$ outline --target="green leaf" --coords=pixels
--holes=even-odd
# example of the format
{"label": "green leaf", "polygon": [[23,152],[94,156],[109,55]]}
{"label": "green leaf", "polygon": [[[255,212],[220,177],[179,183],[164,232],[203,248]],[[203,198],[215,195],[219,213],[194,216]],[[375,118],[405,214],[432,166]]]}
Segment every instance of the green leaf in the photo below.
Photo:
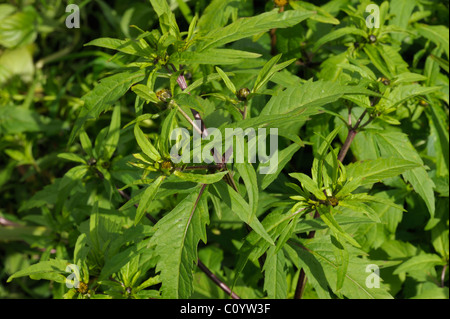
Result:
{"label": "green leaf", "polygon": [[424,253],[419,255],[412,257],[403,263],[395,269],[394,274],[399,274],[412,271],[427,271],[431,268],[438,265],[443,265],[446,263],[438,255],[434,254],[426,254]]}
{"label": "green leaf", "polygon": [[60,158],[75,162],[81,163],[83,164],[87,164],[86,160],[80,156],[76,154],[70,153],[61,153],[57,155]]}
{"label": "green leaf", "polygon": [[198,112],[203,113],[204,111],[203,105],[202,105],[200,97],[195,97],[189,94],[184,93],[180,93],[174,97],[174,99],[180,107],[185,108],[185,112],[190,112],[190,109],[194,109]]}
{"label": "green leaf", "polygon": [[288,257],[294,264],[298,269],[303,269],[307,278],[309,283],[313,286],[317,294],[320,299],[331,299],[329,288],[329,284],[327,278],[319,261],[312,254],[307,251],[303,247],[300,247],[292,242],[289,242],[284,248]]}
{"label": "green leaf", "polygon": [[449,300],[449,288],[447,287],[439,287],[435,286],[433,287],[422,291],[422,292],[415,296],[410,299],[445,299]]}
{"label": "green leaf", "polygon": [[358,256],[362,252],[350,246],[347,247],[349,254],[349,261],[342,288],[338,292],[336,287],[337,279],[337,274],[339,267],[339,263],[336,259],[334,250],[335,248],[332,244],[329,236],[323,236],[308,240],[301,240],[300,245],[306,249],[299,249],[295,246],[291,246],[298,251],[302,250],[303,253],[320,264],[315,270],[311,269],[312,262],[310,268],[311,273],[321,285],[328,284],[331,290],[345,296],[350,299],[390,299],[394,298],[388,292],[388,287],[384,284],[380,278],[380,288],[369,288],[366,284],[369,275],[375,275],[374,273],[366,272],[367,266],[373,264],[381,267],[382,262],[378,261],[373,261],[366,258],[359,258]]}
{"label": "green leaf", "polygon": [[317,199],[322,200],[326,200],[326,195],[319,189],[317,185],[310,177],[305,174],[301,173],[290,173],[289,175],[294,178],[298,180],[301,183],[304,190],[307,190],[313,194]]}
{"label": "green leaf", "polygon": [[286,263],[283,251],[281,250],[276,253],[276,247],[272,246],[267,252],[266,259],[263,268],[265,274],[264,281],[264,290],[267,291],[268,298],[273,299],[286,299],[287,295],[287,280]]}
{"label": "green leaf", "polygon": [[155,162],[159,162],[161,160],[161,156],[154,146],[153,146],[149,140],[144,134],[140,128],[138,124],[137,123],[134,127],[134,134],[137,142],[142,151]]}
{"label": "green leaf", "polygon": [[322,8],[314,5],[310,3],[302,1],[293,1],[288,4],[294,9],[297,10],[302,10],[302,11],[306,10],[315,11],[317,12],[317,14],[310,17],[310,20],[318,21],[318,22],[338,25],[340,23],[338,19],[334,18],[331,14]]}
{"label": "green leaf", "polygon": [[[423,162],[419,155],[405,134],[397,132],[377,132],[375,134],[375,139],[380,149],[381,155],[384,157],[392,157],[401,158],[423,165]],[[433,182],[427,173],[424,167],[417,167],[402,174],[406,181],[410,182],[414,189],[422,198],[425,202],[432,217],[434,216],[435,208],[435,199],[433,190],[435,186]]]}
{"label": "green leaf", "polygon": [[394,109],[399,105],[414,97],[428,94],[439,90],[439,87],[423,87],[418,84],[411,84],[399,86],[393,89],[390,93],[387,98],[380,101],[379,105],[385,108],[389,108]]}
{"label": "green leaf", "polygon": [[420,74],[413,73],[409,72],[404,72],[406,73],[402,73],[395,76],[391,84],[393,85],[397,85],[401,83],[410,83],[415,82],[424,81],[428,78],[427,77]]}
{"label": "green leaf", "polygon": [[264,84],[268,82],[270,78],[276,71],[273,71],[273,69],[278,61],[279,61],[282,55],[283,54],[278,54],[269,60],[263,67],[260,71],[254,84],[252,91],[254,93],[258,92],[258,91]]}
{"label": "green leaf", "polygon": [[155,197],[161,185],[165,178],[165,176],[159,176],[156,180],[151,183],[145,190],[141,199],[139,203],[139,205],[136,211],[136,216],[134,222],[135,225],[137,225],[145,214],[145,213],[150,210],[148,209],[150,204],[151,204]]}
{"label": "green leaf", "polygon": [[314,12],[306,11],[299,11],[289,10],[279,14],[276,10],[270,12],[264,13],[253,17],[241,18],[227,26],[219,29],[213,30],[204,36],[204,40],[198,44],[198,50],[201,52],[213,48],[225,45],[225,44],[265,32],[275,28],[284,28],[293,26],[315,14]]}
{"label": "green leaf", "polygon": [[213,187],[216,191],[218,197],[220,197],[225,204],[244,222],[248,224],[253,230],[265,240],[272,245],[274,245],[272,238],[268,234],[266,230],[258,219],[256,215],[253,215],[249,205],[242,197],[239,193],[237,193],[230,185],[223,183],[225,182],[215,183]]}
{"label": "green leaf", "polygon": [[247,59],[253,59],[257,58],[261,56],[260,54],[244,51],[232,49],[210,49],[202,52],[196,51],[186,51],[178,53],[171,55],[170,59],[170,63],[179,64],[202,64],[223,65],[227,65],[243,63]]}
{"label": "green leaf", "polygon": [[277,170],[271,174],[259,174],[258,177],[261,191],[262,190],[266,189],[272,182],[276,180],[280,173],[291,160],[293,155],[299,150],[301,146],[297,144],[292,144],[278,153],[278,163]]}
{"label": "green leaf", "polygon": [[148,86],[142,84],[138,84],[131,87],[131,90],[148,103],[151,102],[157,104],[161,101],[157,98],[156,93],[151,90]]}
{"label": "green leaf", "polygon": [[154,246],[155,255],[159,257],[155,271],[160,272],[160,277],[162,284],[161,290],[163,298],[189,298],[193,291],[193,270],[197,261],[197,246],[200,239],[206,243],[206,235],[204,227],[209,221],[207,206],[203,204],[199,205],[199,199],[202,195],[205,186],[198,188],[182,200],[171,212],[166,215],[155,225],[156,231],[151,240],[149,245]]}
{"label": "green leaf", "polygon": [[85,103],[77,119],[70,135],[68,145],[72,144],[75,138],[88,118],[96,118],[111,105],[115,103],[118,99],[124,95],[133,84],[141,81],[144,77],[145,71],[141,70],[136,72],[127,72],[119,73],[104,79],[91,91],[85,95],[84,95],[82,99]]}
{"label": "green leaf", "polygon": [[323,45],[328,42],[333,41],[347,35],[353,34],[363,38],[367,38],[367,33],[363,30],[359,28],[355,27],[344,27],[333,31],[323,36],[317,41],[316,41],[312,50],[316,51]]}
{"label": "green leaf", "polygon": [[8,48],[12,48],[28,44],[34,41],[36,34],[36,25],[35,21],[37,17],[36,13],[33,8],[32,10],[27,10],[22,12],[18,12],[8,16],[1,19],[0,28],[0,45]]}
{"label": "green leaf", "polygon": [[315,184],[316,183],[318,188],[324,186],[328,194],[333,187],[336,181],[338,173],[339,166],[336,151],[332,149],[328,151],[331,147],[332,142],[337,135],[341,127],[337,127],[325,138],[321,137],[325,140],[320,144],[320,146],[317,151],[315,149],[315,157],[313,161],[313,165],[311,169],[312,178]]}
{"label": "green leaf", "polygon": [[258,189],[257,176],[255,171],[251,163],[236,163],[235,166],[240,175],[244,182],[249,200],[249,204],[251,211],[251,215],[256,215],[257,210],[259,201],[259,193]]}
{"label": "green leaf", "polygon": [[39,262],[30,266],[15,273],[8,278],[7,282],[11,282],[15,278],[26,276],[28,276],[51,273],[61,274],[66,272],[66,268],[69,263],[67,261],[58,259],[51,259],[51,260]]}
{"label": "green leaf", "polygon": [[309,81],[300,86],[290,87],[277,95],[272,97],[261,112],[261,115],[267,115],[284,114],[294,110],[304,110],[304,112],[317,112],[318,107],[320,107],[337,100],[347,94],[351,95],[353,94],[376,95],[375,93],[362,87],[343,85],[333,82],[320,80],[316,82]]}
{"label": "green leaf", "polygon": [[424,24],[416,24],[416,28],[419,34],[428,40],[433,42],[444,50],[449,59],[449,28],[442,25],[437,26],[433,26]]}
{"label": "green leaf", "polygon": [[169,111],[169,113],[162,123],[162,127],[160,137],[158,143],[159,141],[159,150],[162,152],[163,156],[168,157],[170,156],[169,143],[170,139],[170,135],[173,129],[175,129],[177,124],[176,120],[176,116],[178,113],[178,109],[174,108]]}
{"label": "green leaf", "polygon": [[416,168],[420,166],[417,162],[413,162],[400,158],[377,158],[379,159],[356,162],[351,164],[346,167],[347,177],[350,181],[346,183],[342,189],[335,196],[342,196],[351,192],[361,186],[370,185],[381,181],[385,179],[397,176],[409,170]]}
{"label": "green leaf", "polygon": [[85,46],[95,46],[110,49],[116,50],[123,53],[149,58],[155,54],[148,44],[145,40],[141,39],[139,41],[128,39],[123,40],[119,39],[111,38],[97,38],[85,44]]}
{"label": "green leaf", "polygon": [[377,223],[381,223],[381,221],[377,213],[369,206],[364,203],[360,200],[356,200],[349,198],[346,197],[345,199],[339,200],[339,207],[344,207],[356,212],[360,212],[366,215],[375,222]]}
{"label": "green leaf", "polygon": [[223,70],[218,67],[216,67],[216,70],[226,85],[229,90],[234,94],[236,94],[236,89],[233,83],[226,74]]}
{"label": "green leaf", "polygon": [[430,55],[430,58],[437,62],[441,68],[445,70],[448,74],[449,72],[449,61],[443,59],[434,55]]}
{"label": "green leaf", "polygon": [[[243,270],[249,258],[250,259],[256,262],[270,247],[269,242],[264,239],[257,232],[250,232],[246,238],[238,253],[238,260],[235,269],[235,273],[233,283],[233,287],[239,275]],[[280,210],[275,210],[267,215],[263,220],[261,224],[271,236],[271,237],[276,239],[281,233],[285,231],[286,227],[295,216],[299,216],[302,211],[284,213]]]}
{"label": "green leaf", "polygon": [[218,182],[222,180],[225,175],[228,174],[228,171],[220,172],[212,174],[205,174],[207,175],[191,173],[176,171],[173,174],[179,178],[186,181],[194,182],[204,184],[213,184]]}
{"label": "green leaf", "polygon": [[150,0],[152,6],[159,18],[161,29],[163,33],[169,33],[179,38],[179,29],[176,20],[175,16],[172,12],[170,7],[166,0]]}
{"label": "green leaf", "polygon": [[333,245],[336,263],[337,265],[337,269],[336,273],[337,277],[336,288],[336,292],[340,293],[340,291],[343,287],[346,277],[348,268],[349,260],[349,253],[344,243],[345,242],[341,242],[340,236],[331,236],[331,241]]}
{"label": "green leaf", "polygon": [[85,131],[83,130],[81,130],[79,136],[80,142],[83,149],[89,157],[93,158],[92,143],[89,137]]}
{"label": "green leaf", "polygon": [[352,237],[346,232],[344,231],[334,218],[333,213],[332,214],[333,210],[330,206],[318,206],[317,208],[320,214],[321,219],[322,219],[333,232],[336,236],[340,236],[344,238],[348,242],[356,247],[360,247],[359,243]]}
{"label": "green leaf", "polygon": [[105,141],[103,157],[108,160],[111,158],[117,147],[119,141],[120,135],[121,118],[121,114],[120,103],[114,107],[114,108],[110,125]]}
{"label": "green leaf", "polygon": [[393,76],[390,71],[382,57],[381,57],[378,49],[372,45],[365,45],[363,49],[364,51],[367,55],[372,63],[378,70],[383,75],[389,78]]}
{"label": "green leaf", "polygon": [[206,33],[212,30],[220,28],[225,26],[233,12],[236,12],[240,4],[233,0],[211,0],[199,19],[198,28],[199,32]]}
{"label": "green leaf", "polygon": [[23,132],[33,132],[40,131],[42,127],[42,123],[37,114],[31,110],[21,107],[17,107],[13,105],[8,105],[4,106],[0,106],[0,134],[15,134]]}

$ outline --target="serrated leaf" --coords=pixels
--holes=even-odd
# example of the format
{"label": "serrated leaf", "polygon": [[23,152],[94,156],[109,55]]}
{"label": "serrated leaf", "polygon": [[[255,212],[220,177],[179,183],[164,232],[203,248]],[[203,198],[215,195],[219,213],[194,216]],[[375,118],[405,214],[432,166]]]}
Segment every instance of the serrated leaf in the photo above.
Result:
{"label": "serrated leaf", "polygon": [[70,136],[68,144],[72,144],[75,138],[86,121],[90,118],[96,118],[111,105],[115,103],[118,99],[124,95],[133,84],[139,82],[144,78],[145,72],[143,69],[142,71],[132,72],[124,72],[113,75],[104,79],[90,92],[83,96],[84,105],[75,123]]}
{"label": "serrated leaf", "polygon": [[413,162],[400,158],[379,158],[374,160],[370,160],[352,163],[347,166],[346,170],[349,181],[344,186],[336,195],[339,197],[349,193],[361,186],[370,185],[381,181],[385,179],[397,176],[407,171],[420,166],[417,162]]}
{"label": "serrated leaf", "polygon": [[70,153],[61,153],[57,155],[58,157],[59,158],[67,160],[84,164],[87,164],[85,159],[80,156],[76,154]]}
{"label": "serrated leaf", "polygon": [[272,97],[261,112],[261,115],[267,115],[284,114],[294,110],[304,110],[313,114],[320,107],[337,100],[345,95],[359,94],[368,95],[375,95],[377,94],[362,87],[354,86],[345,86],[338,83],[320,80],[316,82],[309,81],[300,86],[290,87],[277,95]]}
{"label": "serrated leaf", "polygon": [[363,38],[367,38],[367,33],[363,30],[359,28],[355,27],[344,27],[333,31],[320,38],[318,41],[316,41],[312,50],[316,51],[323,45],[328,42],[333,41],[347,35],[353,34]]}
{"label": "serrated leaf", "polygon": [[137,123],[134,127],[134,134],[137,142],[143,153],[149,157],[155,162],[157,162],[161,160],[161,156],[159,153],[144,134],[140,128],[138,124]]}
{"label": "serrated leaf", "polygon": [[430,268],[439,265],[443,265],[446,263],[438,255],[434,254],[426,254],[424,253],[410,258],[395,269],[394,274],[400,274],[405,272],[423,270],[421,271],[426,271]]}
{"label": "serrated leaf", "polygon": [[287,295],[287,282],[286,263],[283,251],[281,250],[276,253],[276,247],[270,247],[267,252],[266,259],[264,265],[263,270],[265,274],[264,281],[264,290],[268,293],[268,298],[273,299],[286,299]]}
{"label": "serrated leaf", "polygon": [[182,200],[171,212],[166,215],[155,225],[156,231],[149,244],[154,247],[155,255],[159,257],[155,271],[160,272],[160,277],[162,284],[161,290],[163,298],[189,298],[193,291],[193,270],[197,260],[197,246],[200,239],[206,242],[204,226],[209,222],[208,212],[205,209],[205,205],[198,205],[199,197],[203,195],[204,186],[198,188]]}
{"label": "serrated leaf", "polygon": [[[375,139],[380,149],[381,155],[387,157],[394,157],[401,158],[418,163],[419,165],[423,165],[423,162],[419,155],[412,145],[408,138],[404,133],[394,132],[376,132]],[[435,212],[434,183],[428,175],[424,167],[417,167],[402,174],[405,179],[410,182],[414,189],[422,198],[424,200],[431,215],[433,217]]]}
{"label": "serrated leaf", "polygon": [[332,214],[333,210],[330,206],[318,206],[318,210],[320,214],[321,219],[323,220],[336,236],[340,236],[350,243],[356,247],[360,247],[359,243],[352,237],[346,232],[344,231],[334,218],[333,213]]}
{"label": "serrated leaf", "polygon": [[249,200],[249,204],[251,211],[251,215],[256,215],[259,199],[259,193],[258,189],[257,176],[255,171],[251,163],[236,163],[235,166],[240,175],[244,182]]}
{"label": "serrated leaf", "polygon": [[42,274],[53,273],[58,274],[66,272],[66,268],[69,263],[67,261],[58,259],[51,259],[51,260],[39,262],[17,272],[12,275],[8,278],[7,282],[11,282],[15,278],[26,276],[29,276]]}

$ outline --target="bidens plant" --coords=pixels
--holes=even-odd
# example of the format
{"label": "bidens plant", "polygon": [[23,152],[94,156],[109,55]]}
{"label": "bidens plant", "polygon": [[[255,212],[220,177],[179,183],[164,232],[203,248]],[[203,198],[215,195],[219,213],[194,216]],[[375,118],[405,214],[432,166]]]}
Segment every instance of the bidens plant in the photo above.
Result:
{"label": "bidens plant", "polygon": [[[21,277],[52,281],[56,298],[375,298],[448,297],[448,77],[448,27],[428,24],[434,6],[393,1],[380,2],[379,29],[366,25],[368,1],[344,1],[317,6],[303,1],[268,1],[265,7],[254,7],[250,1],[215,0],[206,5],[204,1],[175,1],[151,0],[147,9],[156,19],[152,30],[130,25],[133,11],[123,15],[124,37],[100,37],[86,43],[84,50],[99,49],[107,58],[102,63],[100,83],[94,80],[80,100],[65,152],[59,152],[57,159],[76,163],[21,205],[21,212],[30,212],[26,220],[41,223],[55,239],[32,244],[43,251],[39,260],[13,273],[7,280],[12,284]],[[77,269],[78,285],[68,284],[68,268]],[[274,154],[277,164],[267,171],[267,162]],[[262,143],[252,137],[256,131],[265,133]],[[222,140],[228,131],[241,132]],[[367,284],[375,276],[377,285]],[[376,275],[366,269],[379,269]],[[174,134],[191,131],[192,135]]]}

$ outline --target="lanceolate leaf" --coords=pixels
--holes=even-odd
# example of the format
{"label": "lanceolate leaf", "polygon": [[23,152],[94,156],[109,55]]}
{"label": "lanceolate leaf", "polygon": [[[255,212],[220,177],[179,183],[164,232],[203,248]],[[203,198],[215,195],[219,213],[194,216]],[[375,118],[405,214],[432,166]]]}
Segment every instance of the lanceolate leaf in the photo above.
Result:
{"label": "lanceolate leaf", "polygon": [[321,218],[333,232],[336,236],[340,236],[356,247],[360,247],[359,243],[352,237],[348,233],[344,231],[334,218],[333,213],[333,209],[329,206],[318,206],[318,210]]}
{"label": "lanceolate leaf", "polygon": [[[52,259],[51,260],[39,262],[15,273],[8,278],[7,282],[9,282],[15,278],[26,276],[38,275],[50,273],[58,274],[62,274],[66,272],[66,268],[69,264],[66,260]],[[65,276],[61,276],[61,282],[65,282]]]}
{"label": "lanceolate leaf", "polygon": [[120,105],[116,105],[114,108],[108,134],[105,140],[105,146],[103,156],[105,159],[109,160],[112,156],[117,147],[119,140],[120,136],[121,114]]}
{"label": "lanceolate leaf", "polygon": [[333,82],[323,81],[322,80],[315,82],[309,81],[302,85],[288,88],[281,93],[273,97],[266,105],[260,115],[267,115],[284,114],[297,109],[308,109],[309,111],[314,110],[324,105],[335,101],[347,94],[355,94],[376,95],[374,92],[358,86],[346,86]]}
{"label": "lanceolate leaf", "polygon": [[347,177],[350,181],[338,192],[337,196],[342,196],[351,192],[361,186],[370,185],[388,178],[397,176],[421,165],[416,162],[412,162],[402,158],[379,158],[379,159],[363,161],[350,164],[346,167]]}
{"label": "lanceolate leaf", "polygon": [[362,38],[366,38],[367,37],[367,33],[363,30],[359,28],[355,27],[344,27],[333,31],[322,37],[314,44],[313,51],[315,51],[320,48],[320,47],[326,43],[340,38],[344,36],[348,36],[349,34],[353,34],[358,36]]}
{"label": "lanceolate leaf", "polygon": [[84,45],[87,46],[96,46],[105,48],[112,49],[128,54],[140,56],[149,58],[153,51],[145,41],[141,39],[140,41],[131,40],[129,39],[125,40],[110,38],[99,38],[89,42]]}
{"label": "lanceolate leaf", "polygon": [[228,171],[221,172],[212,174],[197,174],[185,172],[178,171],[174,171],[174,175],[183,180],[193,182],[204,184],[211,184],[216,183],[223,179],[223,178],[227,173],[228,175]]}
{"label": "lanceolate leaf", "polygon": [[276,251],[276,247],[272,246],[274,247],[269,248],[264,265],[263,270],[265,272],[264,289],[268,293],[268,298],[275,299],[285,299],[287,295],[286,263],[283,251],[282,250]]}
{"label": "lanceolate leaf", "polygon": [[[379,262],[369,260],[358,257],[359,252],[349,245],[349,261],[343,285],[339,292],[348,298],[355,299],[392,299],[392,296],[387,292],[388,288],[383,282],[382,278],[378,277],[380,286],[371,288],[368,287],[366,283],[369,275],[377,276],[375,274],[366,272],[367,266],[372,264],[378,266]],[[306,255],[316,260],[321,266],[313,270],[310,266],[310,273],[322,287],[327,283],[330,288],[336,292],[337,274],[339,264],[335,258],[334,249],[331,243],[329,236],[324,236],[307,241],[303,240],[298,244],[307,249],[300,250]],[[292,245],[293,248],[300,251],[295,245]]]}
{"label": "lanceolate leaf", "polygon": [[301,173],[291,173],[290,176],[299,180],[302,185],[303,189],[308,191],[312,193],[317,199],[324,200],[326,199],[326,195],[319,189],[317,185],[310,177],[305,174]]}
{"label": "lanceolate leaf", "polygon": [[277,179],[277,178],[281,172],[290,161],[295,153],[300,149],[300,145],[296,144],[292,144],[286,148],[282,150],[278,153],[278,166],[276,172],[269,174],[261,175],[263,174],[257,174],[260,185],[260,188],[263,190],[269,186],[273,181]]}
{"label": "lanceolate leaf", "polygon": [[211,49],[202,52],[194,51],[186,51],[179,53],[173,54],[170,59],[170,63],[185,64],[205,64],[222,65],[242,63],[246,59],[254,59],[260,57],[260,54],[237,50],[231,49]]}
{"label": "lanceolate leaf", "polygon": [[[376,140],[381,152],[382,156],[387,156],[398,157],[418,163],[419,165],[423,165],[423,162],[416,150],[414,148],[406,135],[402,133],[392,132],[387,133],[377,132],[376,135]],[[417,167],[402,174],[405,179],[410,182],[414,189],[422,198],[425,202],[432,217],[434,216],[435,208],[434,187],[435,187],[434,183],[428,175],[424,167]]]}
{"label": "lanceolate leaf", "polygon": [[418,28],[417,29],[419,33],[420,34],[425,38],[436,43],[438,45],[443,49],[444,49],[448,59],[449,57],[449,31],[448,27],[442,26],[433,26],[422,24],[417,24]]}
{"label": "lanceolate leaf", "polygon": [[236,89],[233,83],[226,74],[223,70],[218,67],[216,67],[216,70],[222,79],[229,90],[234,94],[236,94]]}
{"label": "lanceolate leaf", "polygon": [[206,242],[205,231],[204,227],[209,221],[207,206],[200,203],[200,199],[206,187],[204,186],[198,188],[186,197],[169,213],[160,220],[156,225],[156,231],[149,244],[154,247],[155,253],[159,258],[156,269],[160,274],[162,285],[161,289],[163,298],[189,298],[193,291],[193,270],[197,261],[197,247],[199,240]]}
{"label": "lanceolate leaf", "polygon": [[142,151],[149,157],[154,161],[157,162],[161,159],[161,155],[159,153],[144,134],[140,128],[138,124],[136,124],[134,128],[134,132],[136,139],[137,142]]}
{"label": "lanceolate leaf", "polygon": [[149,210],[149,206],[155,197],[158,190],[165,178],[164,176],[159,176],[156,180],[151,183],[145,190],[143,195],[139,203],[139,205],[136,212],[136,216],[133,224],[137,225],[140,221],[146,212],[147,211]]}

